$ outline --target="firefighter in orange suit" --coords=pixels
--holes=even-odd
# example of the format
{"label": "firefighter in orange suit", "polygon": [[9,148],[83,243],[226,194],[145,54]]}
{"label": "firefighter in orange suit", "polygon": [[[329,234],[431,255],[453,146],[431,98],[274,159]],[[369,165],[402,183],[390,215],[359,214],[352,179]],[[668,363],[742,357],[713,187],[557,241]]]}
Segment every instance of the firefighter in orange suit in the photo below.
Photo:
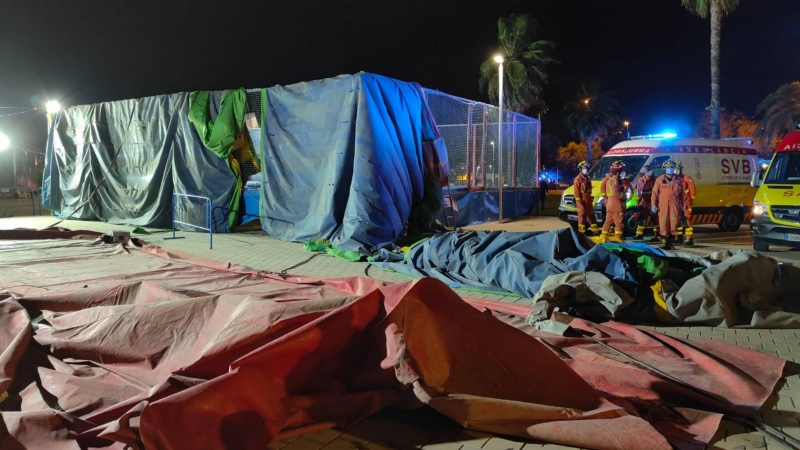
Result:
{"label": "firefighter in orange suit", "polygon": [[682,235],[686,234],[683,244],[687,246],[693,246],[692,208],[693,202],[697,194],[696,186],[694,180],[688,175],[683,172],[682,164],[679,161],[676,165],[675,174],[683,179],[683,190],[684,194],[683,201],[683,215],[682,224],[678,229],[679,241]]}
{"label": "firefighter in orange suit", "polygon": [[675,237],[677,237],[678,229],[682,219],[683,189],[683,180],[675,174],[676,163],[670,160],[665,162],[663,166],[665,173],[657,178],[654,184],[651,200],[651,211],[658,214],[659,228],[662,244],[665,249],[672,249]]}
{"label": "firefighter in orange suit", "polygon": [[[642,169],[641,174],[637,183],[636,189],[638,200],[637,205],[639,210],[639,214],[636,233],[634,239],[637,240],[642,240],[644,236],[645,227],[652,222],[651,205],[651,201],[652,191],[655,180],[652,169],[649,165],[645,165]],[[658,235],[658,224],[654,225],[654,236]]]}
{"label": "firefighter in orange suit", "polygon": [[[625,211],[625,188],[622,180],[625,176],[623,161],[617,161],[611,164],[610,172],[604,179],[601,185],[601,191],[606,209],[606,218],[601,235],[603,237],[607,237],[610,242],[623,242],[624,227],[623,223],[623,219]],[[609,230],[613,223],[615,230],[613,236],[609,236]]]}
{"label": "firefighter in orange suit", "polygon": [[574,180],[574,188],[575,202],[577,210],[578,224],[578,230],[582,233],[586,232],[585,220],[589,223],[591,233],[596,236],[599,231],[593,217],[592,192],[592,186],[591,181],[587,175],[589,167],[585,160],[578,164],[579,174]]}

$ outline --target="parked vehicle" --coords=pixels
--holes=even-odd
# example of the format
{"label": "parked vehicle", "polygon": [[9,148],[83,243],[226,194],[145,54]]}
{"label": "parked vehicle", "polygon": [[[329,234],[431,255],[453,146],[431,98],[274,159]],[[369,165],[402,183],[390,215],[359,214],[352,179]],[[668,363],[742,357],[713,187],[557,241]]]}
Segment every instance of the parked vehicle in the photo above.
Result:
{"label": "parked vehicle", "polygon": [[771,244],[800,248],[800,131],[795,131],[785,136],[765,171],[761,168],[752,175],[752,186],[758,187],[753,206],[753,215],[750,226],[754,242],[754,249],[758,251],[768,251]]}
{"label": "parked vehicle", "polygon": [[[743,138],[714,140],[706,139],[662,138],[650,139],[641,137],[619,143],[611,149],[593,166],[588,175],[592,181],[594,213],[597,221],[601,224],[605,221],[605,211],[599,192],[600,185],[614,161],[622,160],[625,164],[626,179],[635,186],[643,166],[648,163],[657,177],[663,174],[662,164],[669,159],[683,163],[684,173],[694,178],[698,193],[693,205],[693,224],[717,224],[722,231],[733,232],[738,230],[743,222],[750,219],[756,188],[751,186],[752,174],[758,171],[757,151],[751,139]],[[576,226],[577,216],[572,186],[564,190],[559,208],[561,220]],[[636,227],[637,197],[634,190],[628,193],[627,211],[625,218],[626,235],[633,235]]]}

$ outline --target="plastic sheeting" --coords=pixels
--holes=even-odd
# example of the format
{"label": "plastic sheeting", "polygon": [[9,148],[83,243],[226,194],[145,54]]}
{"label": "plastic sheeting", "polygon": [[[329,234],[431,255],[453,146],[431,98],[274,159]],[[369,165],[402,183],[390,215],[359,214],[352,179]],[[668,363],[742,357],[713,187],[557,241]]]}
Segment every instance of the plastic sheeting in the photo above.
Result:
{"label": "plastic sheeting", "polygon": [[236,179],[225,161],[203,145],[194,126],[189,121],[189,93],[179,93],[69,108],[55,115],[53,129],[46,153],[42,199],[44,207],[58,211],[63,216],[72,214],[79,205],[86,203],[72,218],[79,220],[99,220],[114,224],[155,227],[170,227],[172,194],[176,192],[210,197],[214,211],[214,222],[219,232],[228,231],[228,213],[230,209],[232,189]]}
{"label": "plastic sheeting", "polygon": [[[424,402],[467,428],[601,450],[699,449],[714,434],[722,414],[753,414],[773,391],[785,361],[719,342],[690,342],[620,324],[597,325],[574,319],[568,325],[587,334],[567,337],[541,334],[522,322],[530,308],[482,301],[467,304],[439,281],[428,279],[392,285],[361,278],[323,280],[265,273],[150,247],[139,249],[74,240],[0,241],[4,257],[0,264],[0,392],[9,389],[0,417],[6,432],[0,436],[0,447],[45,450],[134,446],[174,450],[193,449],[262,448],[274,439],[336,425],[346,426],[386,406]],[[639,367],[619,362],[617,355],[587,338],[594,337],[685,382],[708,395],[668,383]]]}
{"label": "plastic sheeting", "polygon": [[405,253],[396,253],[384,248],[372,260],[374,265],[413,277],[434,277],[454,288],[463,287],[496,292],[508,292],[532,299],[534,311],[528,319],[533,324],[545,321],[556,310],[590,320],[616,319],[644,323],[682,323],[715,326],[765,328],[800,328],[800,307],[795,300],[800,287],[800,268],[782,264],[757,252],[741,252],[737,254],[700,256],[683,252],[662,251],[643,244],[615,244],[595,245],[571,228],[556,231],[524,233],[490,232],[455,232],[443,233],[412,247]]}
{"label": "plastic sheeting", "polygon": [[397,254],[383,249],[372,259],[374,265],[414,277],[434,277],[453,287],[469,287],[499,292],[511,292],[529,298],[538,292],[543,282],[548,276],[573,271],[595,270],[619,281],[631,282],[635,281],[626,264],[621,258],[600,246],[595,246],[586,238],[569,228],[556,231],[543,233],[511,233],[499,231],[476,231],[443,233],[413,247],[405,254]]}
{"label": "plastic sheeting", "polygon": [[[498,191],[494,190],[484,191],[468,191],[461,189],[452,188],[451,196],[455,204],[454,213],[457,227],[461,227],[495,221],[499,219]],[[510,190],[504,192],[504,209],[503,214],[505,219],[511,219],[531,215],[536,208],[539,197],[537,192],[532,190]],[[439,218],[440,223],[446,224],[446,218],[443,213]],[[445,194],[445,202],[449,205],[450,200]]]}
{"label": "plastic sheeting", "polygon": [[262,90],[262,130],[263,170],[261,198],[262,225],[265,232],[281,239],[300,242],[316,239],[328,239],[338,248],[366,253],[376,245],[394,241],[402,232],[412,214],[412,206],[425,196],[422,142],[434,138],[431,127],[423,127],[424,96],[419,85],[370,74],[358,74]]}

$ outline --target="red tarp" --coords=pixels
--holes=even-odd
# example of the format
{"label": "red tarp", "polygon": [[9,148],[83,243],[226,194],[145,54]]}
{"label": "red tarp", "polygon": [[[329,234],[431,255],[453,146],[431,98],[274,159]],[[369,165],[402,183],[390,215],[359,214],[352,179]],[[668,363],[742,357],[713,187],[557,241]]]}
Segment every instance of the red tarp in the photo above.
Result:
{"label": "red tarp", "polygon": [[713,341],[690,342],[616,323],[599,325],[575,319],[570,325],[721,400],[715,401],[657,377],[586,337],[561,337],[539,333],[522,322],[527,309],[514,305],[464,300],[433,278],[388,285],[364,277],[326,280],[264,273],[150,247],[140,249],[70,240],[0,241],[0,291],[13,295],[0,301],[0,390],[12,394],[0,406],[7,434],[0,433],[0,448],[69,449],[91,446],[114,448],[143,441],[147,449],[256,449],[281,436],[329,426],[346,426],[387,406],[425,403],[468,428],[588,448],[605,449],[642,449],[699,448],[712,437],[722,416],[701,410],[747,414],[758,409],[780,378],[784,360]]}

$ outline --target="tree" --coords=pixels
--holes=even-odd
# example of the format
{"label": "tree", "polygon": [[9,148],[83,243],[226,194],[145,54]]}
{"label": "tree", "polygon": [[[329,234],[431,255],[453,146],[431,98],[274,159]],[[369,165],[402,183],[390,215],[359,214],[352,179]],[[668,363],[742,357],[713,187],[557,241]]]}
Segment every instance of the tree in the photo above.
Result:
{"label": "tree", "polygon": [[720,139],[720,71],[719,67],[720,53],[721,29],[722,20],[723,16],[732,12],[739,5],[739,0],[681,0],[681,4],[692,13],[702,18],[710,18],[711,30],[710,47],[711,45],[711,102],[710,106],[711,116],[710,122],[711,128],[711,135],[713,139]]}
{"label": "tree", "polygon": [[800,82],[796,81],[782,85],[777,91],[768,96],[758,105],[756,114],[762,118],[756,131],[758,137],[763,141],[772,142],[795,129],[800,121]]}
{"label": "tree", "polygon": [[[585,143],[569,142],[566,146],[560,147],[557,151],[556,159],[565,169],[571,173],[577,173],[577,164],[585,159],[587,152],[587,148]],[[599,142],[595,141],[592,146],[592,152],[594,159],[598,159],[602,157],[604,153]]]}
{"label": "tree", "polygon": [[[759,152],[759,156],[767,158],[771,156],[772,150],[778,145],[779,140],[766,138],[762,138],[759,134],[759,125],[753,118],[749,117],[738,111],[729,112],[726,108],[722,107],[720,117],[720,134],[721,138],[749,138],[753,139]],[[695,130],[694,137],[703,138],[710,138],[711,134],[711,128],[710,123],[711,113],[707,109],[701,116],[698,125]]]}
{"label": "tree", "polygon": [[[610,91],[601,93],[596,82],[582,84],[579,92],[578,99],[565,105],[568,112],[565,122],[566,127],[582,142],[594,142],[600,136],[607,135],[610,130],[617,126],[620,120],[616,112],[618,105],[615,92]],[[593,155],[586,153],[586,162],[591,164]]]}
{"label": "tree", "polygon": [[[530,14],[513,14],[498,20],[498,37],[501,50],[505,59],[504,66],[504,108],[524,114],[531,106],[536,108],[535,113],[540,113],[548,109],[540,97],[543,85],[547,83],[548,76],[546,70],[546,66],[558,62],[548,54],[554,47],[554,43],[546,40],[537,40],[537,22]],[[487,93],[492,104],[498,103],[499,89],[499,79],[497,65],[492,58],[481,64],[479,86],[482,93]]]}

